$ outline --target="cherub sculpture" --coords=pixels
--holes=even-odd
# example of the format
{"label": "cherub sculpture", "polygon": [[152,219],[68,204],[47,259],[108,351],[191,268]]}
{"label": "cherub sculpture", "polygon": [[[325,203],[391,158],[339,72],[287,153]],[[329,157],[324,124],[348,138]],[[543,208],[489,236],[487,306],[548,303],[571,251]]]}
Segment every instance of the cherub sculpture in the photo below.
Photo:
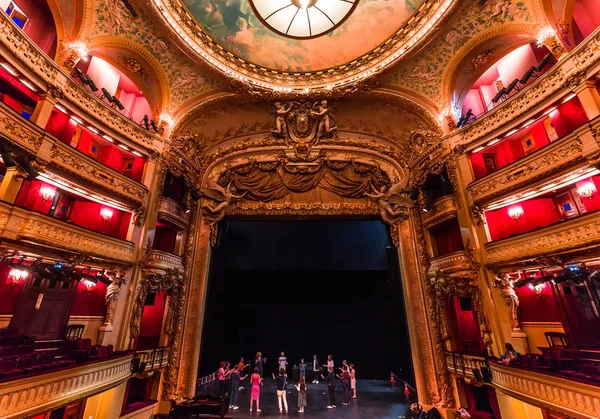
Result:
{"label": "cherub sculpture", "polygon": [[319,122],[317,128],[317,137],[319,138],[337,131],[337,127],[335,123],[335,120],[331,114],[329,109],[327,100],[322,100],[319,102],[315,102],[311,110],[311,115],[318,118]]}
{"label": "cherub sculpture", "polygon": [[212,223],[217,223],[224,217],[228,208],[234,200],[240,199],[245,196],[246,192],[241,195],[236,195],[231,192],[231,182],[224,188],[212,180],[208,180],[207,187],[201,187],[201,191],[204,196],[215,202],[212,204],[206,203],[202,205],[202,209],[206,218]]}
{"label": "cherub sculpture", "polygon": [[383,221],[390,225],[393,225],[407,218],[407,214],[406,209],[414,207],[414,203],[408,198],[408,193],[409,189],[407,188],[410,176],[408,175],[388,189],[384,186],[378,191],[376,190],[372,193],[365,193],[366,196],[376,200]]}
{"label": "cherub sculpture", "polygon": [[290,102],[287,107],[280,102],[275,102],[274,105],[276,112],[274,120],[274,128],[271,132],[276,135],[285,136],[286,132],[287,123],[285,117],[289,112],[292,106]]}

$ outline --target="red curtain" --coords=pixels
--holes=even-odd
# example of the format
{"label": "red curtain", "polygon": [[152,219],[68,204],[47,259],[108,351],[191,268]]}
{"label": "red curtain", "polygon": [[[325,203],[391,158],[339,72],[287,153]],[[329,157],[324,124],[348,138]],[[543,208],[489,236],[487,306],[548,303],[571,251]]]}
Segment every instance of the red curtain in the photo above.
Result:
{"label": "red curtain", "polygon": [[438,227],[431,230],[435,238],[437,246],[437,252],[436,256],[440,256],[465,249],[464,247],[460,230],[457,219],[455,218],[449,220]]}

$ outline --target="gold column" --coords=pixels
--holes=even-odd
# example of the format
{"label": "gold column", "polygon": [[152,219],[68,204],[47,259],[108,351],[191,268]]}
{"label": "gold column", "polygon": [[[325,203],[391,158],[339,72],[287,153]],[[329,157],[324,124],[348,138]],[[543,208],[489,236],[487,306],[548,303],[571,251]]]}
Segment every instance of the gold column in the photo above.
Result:
{"label": "gold column", "polygon": [[13,205],[15,201],[25,176],[19,169],[16,165],[13,167],[9,167],[6,169],[6,173],[0,185],[0,199]]}
{"label": "gold column", "polygon": [[585,111],[587,116],[590,120],[600,115],[600,96],[595,86],[594,82],[590,80],[586,80],[585,82],[575,88],[574,90],[578,97]]}
{"label": "gold column", "polygon": [[516,399],[497,390],[496,392],[501,415],[504,418],[535,419],[543,419],[543,415],[541,409]]}
{"label": "gold column", "polygon": [[41,95],[41,100],[37,104],[32,115],[31,116],[30,121],[42,128],[45,129],[45,128],[50,117],[52,111],[58,100],[50,94]]}

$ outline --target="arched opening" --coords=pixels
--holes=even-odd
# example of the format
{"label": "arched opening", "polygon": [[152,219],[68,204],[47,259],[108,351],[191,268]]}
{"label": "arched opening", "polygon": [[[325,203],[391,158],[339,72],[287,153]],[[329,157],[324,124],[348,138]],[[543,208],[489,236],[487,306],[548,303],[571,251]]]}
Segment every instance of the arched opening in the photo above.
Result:
{"label": "arched opening", "polygon": [[467,85],[460,95],[462,99],[461,111],[463,115],[471,115],[464,122],[464,124],[492,109],[523,89],[551,67],[553,61],[548,50],[533,43],[529,43],[515,49],[491,64],[471,86]]}
{"label": "arched opening", "polygon": [[0,0],[0,6],[4,12],[8,14],[16,25],[20,27],[32,40],[36,44],[49,56],[54,58],[56,51],[58,39],[56,25],[52,13],[46,1],[24,0]]}

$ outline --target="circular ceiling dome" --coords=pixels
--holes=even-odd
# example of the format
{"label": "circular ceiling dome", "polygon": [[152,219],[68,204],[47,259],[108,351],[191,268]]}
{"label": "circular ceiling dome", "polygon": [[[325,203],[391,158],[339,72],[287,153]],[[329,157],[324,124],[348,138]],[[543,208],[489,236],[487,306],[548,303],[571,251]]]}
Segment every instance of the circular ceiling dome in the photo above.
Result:
{"label": "circular ceiling dome", "polygon": [[314,38],[328,33],[340,26],[352,13],[358,4],[359,0],[248,0],[256,15],[266,27],[281,35],[297,39],[305,39]]}

